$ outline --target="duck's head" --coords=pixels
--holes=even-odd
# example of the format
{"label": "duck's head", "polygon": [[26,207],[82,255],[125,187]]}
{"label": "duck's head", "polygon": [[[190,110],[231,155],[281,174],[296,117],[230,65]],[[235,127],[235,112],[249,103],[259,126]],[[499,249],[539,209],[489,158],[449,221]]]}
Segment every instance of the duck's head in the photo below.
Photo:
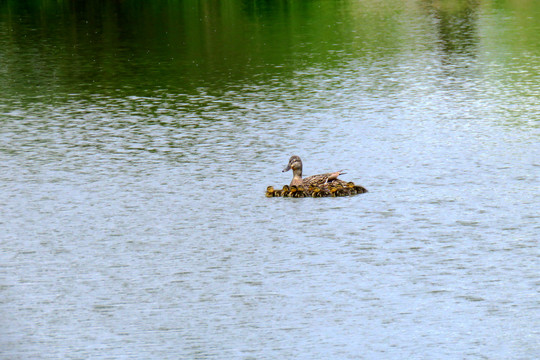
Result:
{"label": "duck's head", "polygon": [[288,165],[281,171],[284,172],[288,171],[292,169],[294,171],[292,172],[297,172],[299,170],[301,174],[302,168],[302,162],[299,156],[294,155],[290,157]]}
{"label": "duck's head", "polygon": [[354,189],[355,187],[355,186],[354,182],[348,182],[347,185],[348,188]]}
{"label": "duck's head", "polygon": [[272,197],[274,195],[275,191],[273,187],[272,186],[268,186],[266,192],[266,196],[268,197]]}

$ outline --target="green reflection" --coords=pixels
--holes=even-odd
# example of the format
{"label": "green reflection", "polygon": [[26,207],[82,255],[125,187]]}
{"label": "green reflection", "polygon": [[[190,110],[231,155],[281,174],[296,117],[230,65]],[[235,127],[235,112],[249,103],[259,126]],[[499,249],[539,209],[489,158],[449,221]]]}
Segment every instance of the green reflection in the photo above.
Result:
{"label": "green reflection", "polygon": [[[246,84],[285,84],[301,70],[315,68],[322,72],[347,66],[351,61],[367,65],[392,60],[412,51],[422,57],[425,50],[437,49],[449,63],[455,55],[476,57],[483,49],[491,47],[490,54],[498,54],[503,46],[505,60],[525,52],[539,52],[540,3],[515,0],[494,2],[475,0],[440,1],[432,0],[372,0],[364,1],[286,0],[128,1],[0,1],[0,83],[7,97],[22,94],[33,96],[67,93],[142,93],[165,89],[189,94],[202,87],[210,90]],[[495,17],[508,20],[501,22],[489,20]]]}
{"label": "green reflection", "polygon": [[38,93],[52,89],[56,91],[106,91],[125,88],[179,88],[186,91],[202,86],[218,87],[226,83],[248,79],[254,82],[290,76],[295,70],[314,66],[329,68],[339,65],[345,57],[382,56],[396,52],[399,41],[399,23],[395,20],[395,7],[371,8],[365,4],[346,1],[213,1],[114,1],[80,2],[65,1],[3,2],[0,9],[0,28],[3,35],[2,48],[4,82],[13,92],[32,89]]}
{"label": "green reflection", "polygon": [[431,15],[434,21],[437,35],[442,51],[449,55],[456,54],[474,55],[478,44],[477,24],[479,5],[479,0],[461,0],[445,2],[430,0],[423,0],[421,3],[427,13]]}

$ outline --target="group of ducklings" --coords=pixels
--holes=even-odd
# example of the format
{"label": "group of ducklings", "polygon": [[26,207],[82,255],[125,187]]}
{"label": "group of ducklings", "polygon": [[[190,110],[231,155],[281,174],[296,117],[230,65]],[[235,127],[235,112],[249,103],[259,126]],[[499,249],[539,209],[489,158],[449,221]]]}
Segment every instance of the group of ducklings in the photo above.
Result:
{"label": "group of ducklings", "polygon": [[349,196],[366,193],[368,191],[363,187],[352,182],[349,182],[344,185],[340,183],[333,184],[329,183],[320,186],[312,185],[305,187],[302,184],[297,186],[293,185],[289,186],[285,184],[281,190],[274,189],[272,186],[267,186],[266,197],[294,197],[298,198],[309,197],[330,197]]}

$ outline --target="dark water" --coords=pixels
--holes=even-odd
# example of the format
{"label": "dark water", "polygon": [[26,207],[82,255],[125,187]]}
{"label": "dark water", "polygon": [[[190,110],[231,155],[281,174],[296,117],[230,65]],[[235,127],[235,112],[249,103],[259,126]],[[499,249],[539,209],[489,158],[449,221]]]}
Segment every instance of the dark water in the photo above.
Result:
{"label": "dark water", "polygon": [[[516,1],[156,1],[38,2],[0,1],[0,359],[341,359],[356,358],[531,359],[540,357],[539,235],[540,117],[540,3]],[[280,173],[292,153],[303,157],[305,175],[347,168],[345,178],[369,188],[368,194],[347,198],[296,199],[264,198],[265,186],[289,183],[291,173]]]}

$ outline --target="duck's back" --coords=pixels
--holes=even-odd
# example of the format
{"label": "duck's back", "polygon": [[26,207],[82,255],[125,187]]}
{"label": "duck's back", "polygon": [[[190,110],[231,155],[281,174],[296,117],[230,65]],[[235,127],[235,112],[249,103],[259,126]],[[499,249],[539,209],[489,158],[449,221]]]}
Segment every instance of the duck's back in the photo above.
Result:
{"label": "duck's back", "polygon": [[305,178],[304,177],[303,182],[304,186],[310,186],[308,185],[317,186],[321,186],[327,183],[331,182],[334,184],[338,184],[338,183],[344,186],[348,183],[347,182],[342,180],[338,179],[336,173],[326,173],[324,174],[313,175]]}

